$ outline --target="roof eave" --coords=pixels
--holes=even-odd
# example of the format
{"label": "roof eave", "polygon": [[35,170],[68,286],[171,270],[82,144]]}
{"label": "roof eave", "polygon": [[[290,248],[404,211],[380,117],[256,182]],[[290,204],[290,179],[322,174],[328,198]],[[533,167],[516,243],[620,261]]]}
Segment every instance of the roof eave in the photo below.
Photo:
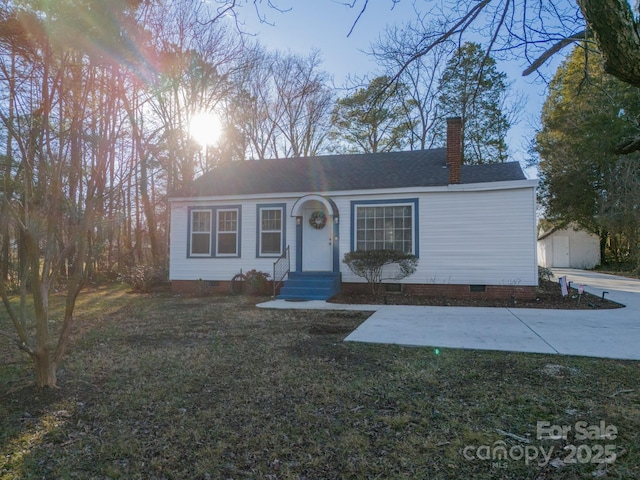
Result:
{"label": "roof eave", "polygon": [[470,191],[503,190],[521,188],[536,188],[538,184],[538,179],[520,179],[518,180],[511,180],[487,182],[466,183],[458,184],[451,184],[447,186],[447,190],[454,191]]}
{"label": "roof eave", "polygon": [[418,186],[389,188],[349,190],[342,190],[318,192],[299,191],[297,192],[279,192],[255,194],[211,195],[201,196],[179,197],[168,198],[170,202],[208,201],[223,200],[249,200],[265,198],[295,198],[312,193],[331,196],[347,196],[357,194],[375,195],[388,194],[425,193],[472,191],[505,190],[523,188],[536,188],[538,180],[523,179],[521,180],[486,182],[429,186]]}

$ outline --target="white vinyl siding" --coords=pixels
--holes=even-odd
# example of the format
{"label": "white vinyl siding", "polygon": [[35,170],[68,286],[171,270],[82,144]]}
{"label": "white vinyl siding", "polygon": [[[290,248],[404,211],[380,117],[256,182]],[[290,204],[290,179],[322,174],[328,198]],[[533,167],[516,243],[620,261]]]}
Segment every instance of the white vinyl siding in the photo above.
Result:
{"label": "white vinyl siding", "polygon": [[[359,206],[413,205],[414,253],[420,257],[417,271],[400,283],[428,284],[537,285],[537,277],[535,211],[535,186],[533,182],[512,182],[512,188],[497,182],[486,186],[481,184],[384,192],[342,192],[324,194],[334,202],[339,213],[339,221],[333,227],[338,240],[339,259],[356,248],[355,238],[356,211],[351,209],[354,202]],[[260,212],[264,207],[283,207],[283,245],[291,247],[291,267],[294,272],[297,266],[296,235],[296,218],[289,214],[301,194],[287,196],[269,195],[247,198],[214,198],[171,201],[170,279],[175,280],[230,280],[236,273],[253,269],[272,273],[274,257],[260,255]],[[216,251],[216,209],[238,209],[238,253],[236,257],[190,256],[191,233],[188,229],[191,221],[191,211],[212,210],[212,250]],[[340,261],[343,282],[365,282]]]}
{"label": "white vinyl siding", "polygon": [[467,191],[434,194],[426,197],[420,208],[420,223],[428,227],[421,229],[421,262],[426,283],[445,284],[478,284],[512,286],[537,285],[535,214],[535,190],[531,188],[505,190]]}
{"label": "white vinyl siding", "polygon": [[[259,257],[257,247],[259,240],[257,236],[258,226],[258,214],[257,205],[265,203],[252,200],[242,200],[236,199],[226,202],[222,199],[208,199],[200,202],[178,201],[171,201],[170,276],[171,280],[182,280],[229,281],[241,271],[246,272],[253,269],[272,274],[276,256]],[[212,212],[212,253],[208,256],[192,256],[190,246],[191,239],[190,230],[191,212],[195,210],[208,210]],[[238,210],[238,246],[236,255],[216,256],[217,246],[217,210]],[[283,239],[285,246],[289,245],[291,249],[292,269],[295,270],[295,241],[296,219],[285,214],[296,199],[273,198],[268,204],[280,204],[284,210],[283,215],[284,231],[290,238]]]}
{"label": "white vinyl siding", "polygon": [[[527,185],[510,188],[481,189],[473,190],[474,186],[466,185],[438,191],[417,192],[413,195],[419,199],[414,227],[418,229],[416,251],[419,261],[416,272],[398,283],[417,284],[466,284],[529,286],[537,284],[536,238],[535,219],[535,189],[532,182]],[[382,205],[394,201],[402,204],[409,197],[411,192],[399,194],[332,197],[340,213],[340,258],[346,252],[354,250],[349,231],[351,219],[346,214],[352,201]],[[350,283],[364,282],[342,263],[341,268],[343,282]]]}

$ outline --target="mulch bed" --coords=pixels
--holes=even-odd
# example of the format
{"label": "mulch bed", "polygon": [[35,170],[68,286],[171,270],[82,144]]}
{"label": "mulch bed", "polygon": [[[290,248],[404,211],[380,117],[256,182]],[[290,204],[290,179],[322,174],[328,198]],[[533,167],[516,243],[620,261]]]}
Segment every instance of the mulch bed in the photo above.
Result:
{"label": "mulch bed", "polygon": [[446,306],[493,307],[524,308],[561,309],[582,310],[623,308],[624,305],[587,293],[579,296],[577,289],[570,289],[569,295],[563,297],[558,283],[551,281],[541,281],[537,293],[536,299],[531,300],[515,299],[505,299],[501,300],[481,298],[458,298],[432,297],[394,293],[381,294],[376,297],[370,294],[350,293],[341,293],[331,298],[329,303],[354,304],[378,304],[401,305]]}

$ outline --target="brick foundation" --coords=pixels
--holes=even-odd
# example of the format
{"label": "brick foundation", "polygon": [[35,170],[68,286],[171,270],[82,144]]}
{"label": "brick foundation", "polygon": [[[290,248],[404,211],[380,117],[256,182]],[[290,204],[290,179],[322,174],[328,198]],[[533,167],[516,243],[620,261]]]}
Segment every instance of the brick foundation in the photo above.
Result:
{"label": "brick foundation", "polygon": [[[516,286],[488,285],[484,286],[484,291],[473,291],[471,285],[442,284],[404,284],[402,287],[402,293],[409,295],[417,295],[430,297],[483,299],[511,299],[512,295],[517,300],[531,300],[536,298],[536,286]],[[343,283],[342,286],[343,291],[349,293],[370,293],[370,286],[365,283]],[[381,293],[385,291],[384,284],[381,289]],[[481,290],[481,286],[477,286],[476,289]]]}
{"label": "brick foundation", "polygon": [[[186,295],[191,296],[203,296],[215,294],[232,294],[231,281],[193,280],[171,280],[171,290],[172,294]],[[272,295],[272,282],[268,280],[265,290],[260,294],[267,295]],[[245,283],[245,289],[248,288]]]}
{"label": "brick foundation", "polygon": [[229,281],[189,280],[171,280],[171,291],[173,294],[196,295],[223,294],[231,293],[231,282]]}
{"label": "brick foundation", "polygon": [[[471,291],[473,286],[467,285],[443,284],[402,284],[402,293],[409,295],[418,295],[432,297],[453,298],[499,299],[511,299],[512,295],[518,300],[530,300],[536,298],[536,286],[520,286],[486,285],[483,291]],[[172,294],[194,295],[231,294],[231,281],[183,280],[172,280],[171,285]],[[342,291],[349,293],[370,293],[370,286],[366,283],[342,283]],[[385,285],[382,285],[381,292],[385,292]],[[480,285],[474,289],[481,290]],[[391,292],[391,286],[386,291]],[[268,288],[271,289],[271,281]]]}

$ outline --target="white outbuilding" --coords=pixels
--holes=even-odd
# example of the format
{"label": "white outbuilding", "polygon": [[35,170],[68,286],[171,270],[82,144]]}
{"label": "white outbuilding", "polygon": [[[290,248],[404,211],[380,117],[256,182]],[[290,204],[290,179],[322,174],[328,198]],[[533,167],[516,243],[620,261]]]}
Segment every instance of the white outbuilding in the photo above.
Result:
{"label": "white outbuilding", "polygon": [[592,268],[601,263],[599,239],[597,235],[588,232],[572,224],[563,228],[554,227],[538,236],[537,247],[538,264],[544,267],[569,268]]}

